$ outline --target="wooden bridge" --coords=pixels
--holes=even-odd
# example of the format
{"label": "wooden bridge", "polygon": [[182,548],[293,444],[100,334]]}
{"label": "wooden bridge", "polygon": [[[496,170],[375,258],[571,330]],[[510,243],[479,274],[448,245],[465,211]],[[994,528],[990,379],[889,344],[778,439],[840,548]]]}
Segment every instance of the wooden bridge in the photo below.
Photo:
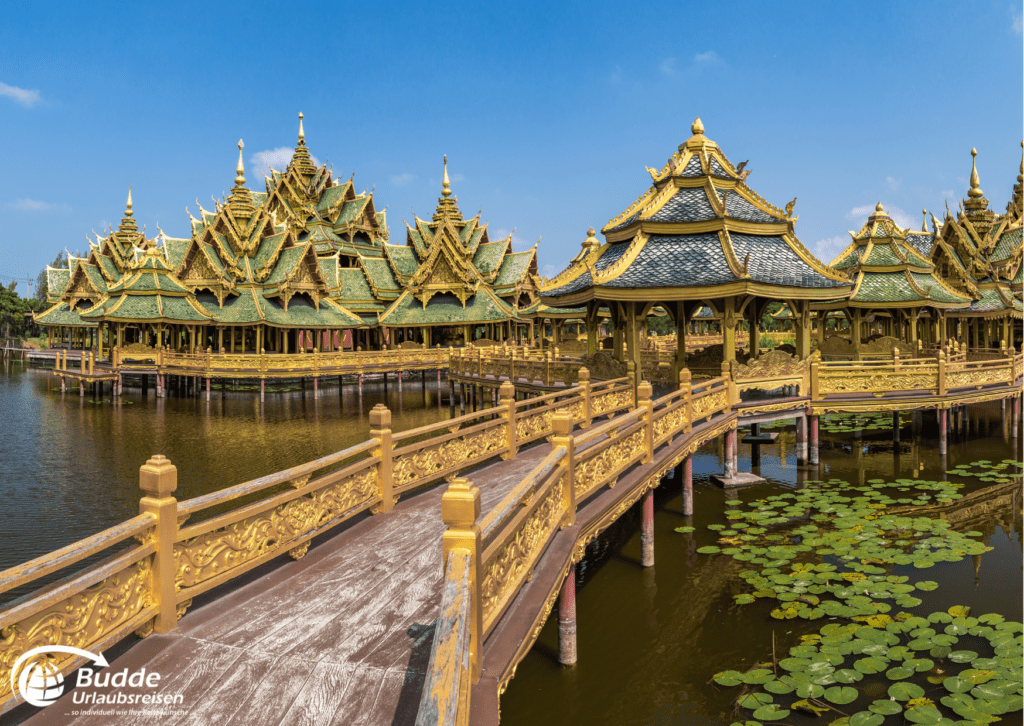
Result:
{"label": "wooden bridge", "polygon": [[[574,569],[587,544],[643,498],[644,564],[653,564],[653,490],[670,473],[684,495],[684,511],[693,512],[690,456],[703,444],[725,435],[726,476],[736,471],[736,427],[775,418],[796,417],[798,458],[813,464],[817,458],[817,416],[832,411],[937,409],[943,445],[951,406],[1010,397],[1017,436],[1024,356],[1018,354],[992,361],[949,363],[941,352],[937,359],[833,364],[766,357],[743,366],[727,365],[718,377],[693,382],[684,370],[677,390],[655,399],[650,384],[626,377],[594,384],[584,368],[552,392],[518,401],[519,377],[507,381],[499,355],[491,358],[492,369],[476,368],[473,385],[497,386],[496,406],[395,435],[385,406],[373,408],[369,441],[295,468],[182,502],[175,500],[176,468],[159,455],[140,467],[140,514],[131,520],[0,574],[0,594],[17,589],[27,593],[0,609],[0,710],[20,708],[32,723],[110,723],[110,716],[84,713],[69,694],[34,716],[16,686],[20,673],[38,661],[18,659],[32,649],[65,646],[92,652],[123,650],[109,670],[144,668],[161,674],[159,694],[184,697],[161,719],[144,713],[117,719],[126,723],[497,723],[499,697],[558,602],[562,661],[575,660]],[[74,653],[54,651],[38,656],[66,675],[86,661]],[[91,688],[89,692],[143,694],[152,688]],[[774,398],[743,400],[745,390],[776,391]]]}

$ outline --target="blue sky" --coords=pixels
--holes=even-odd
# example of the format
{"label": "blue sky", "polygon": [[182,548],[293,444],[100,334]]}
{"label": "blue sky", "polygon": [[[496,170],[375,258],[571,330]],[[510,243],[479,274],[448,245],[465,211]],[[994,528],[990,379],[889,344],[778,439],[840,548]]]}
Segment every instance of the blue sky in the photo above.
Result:
{"label": "blue sky", "polygon": [[378,209],[387,207],[392,242],[405,242],[403,218],[430,217],[440,191],[441,157],[448,154],[454,190],[467,217],[481,208],[494,234],[514,229],[517,250],[538,241],[542,274],[554,274],[577,252],[589,225],[599,228],[649,187],[645,166],[660,166],[685,138],[696,115],[734,163],[749,159],[751,188],[780,207],[796,196],[797,235],[828,262],[879,200],[902,222],[920,227],[922,207],[938,213],[967,194],[971,147],[977,147],[981,184],[993,208],[1003,211],[1020,165],[1022,128],[1022,23],[1020,2],[958,2],[652,3],[638,9],[623,3],[302,3],[199,4],[194,6],[63,3],[5,3],[0,33],[0,281],[36,275],[61,249],[87,250],[86,235],[119,222],[131,183],[137,220],[151,233],[187,236],[197,198],[207,209],[232,186],[239,138],[244,138],[249,187],[262,189],[257,162],[295,144],[299,110],[313,156],[331,163],[338,178],[355,173],[356,188],[374,188]]}

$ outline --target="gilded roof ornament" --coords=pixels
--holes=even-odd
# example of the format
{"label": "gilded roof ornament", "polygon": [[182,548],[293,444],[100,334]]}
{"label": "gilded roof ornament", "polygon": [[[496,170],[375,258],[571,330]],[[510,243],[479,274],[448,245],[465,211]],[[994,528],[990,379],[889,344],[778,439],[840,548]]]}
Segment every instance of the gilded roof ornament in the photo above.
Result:
{"label": "gilded roof ornament", "polygon": [[976,166],[976,160],[977,152],[975,148],[972,148],[971,152],[972,158],[972,170],[970,178],[970,184],[971,188],[968,193],[968,196],[972,199],[976,199],[983,196],[983,192],[980,187],[980,181]]}
{"label": "gilded roof ornament", "polygon": [[239,154],[238,161],[236,168],[236,174],[235,183],[240,186],[245,184],[244,169],[243,157],[244,141],[240,139],[238,143]]}
{"label": "gilded roof ornament", "polygon": [[696,117],[691,127],[691,133],[694,135],[703,135],[705,130],[704,126],[700,118]]}
{"label": "gilded roof ornament", "polygon": [[300,122],[298,135],[299,145],[304,145],[304,136],[305,138],[303,123],[304,116],[302,112],[299,112],[298,117]]}
{"label": "gilded roof ornament", "polygon": [[927,214],[928,214],[926,209],[922,209],[923,220],[922,223],[922,232],[928,232],[927,223]]}

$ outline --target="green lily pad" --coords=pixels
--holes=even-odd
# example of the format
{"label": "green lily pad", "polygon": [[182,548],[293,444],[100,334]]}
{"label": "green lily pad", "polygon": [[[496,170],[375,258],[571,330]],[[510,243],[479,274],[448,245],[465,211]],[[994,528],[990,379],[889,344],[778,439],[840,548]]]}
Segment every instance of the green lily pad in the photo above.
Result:
{"label": "green lily pad", "polygon": [[952,651],[947,657],[950,660],[955,663],[968,663],[978,658],[978,653],[968,650]]}
{"label": "green lily pad", "polygon": [[868,707],[871,712],[883,715],[893,715],[901,713],[903,709],[902,705],[898,702],[886,699],[880,699],[872,702]]}
{"label": "green lily pad", "polygon": [[884,670],[888,662],[885,658],[877,656],[869,656],[855,661],[854,668],[858,671],[865,674],[873,674]]}
{"label": "green lily pad", "polygon": [[888,695],[898,701],[909,701],[924,696],[925,690],[920,686],[910,682],[898,682],[889,687],[888,691]]}
{"label": "green lily pad", "polygon": [[768,669],[755,669],[742,674],[742,679],[744,683],[757,685],[764,684],[774,679],[775,677],[772,671]]}
{"label": "green lily pad", "polygon": [[740,672],[733,670],[728,670],[716,674],[713,676],[713,680],[720,685],[730,687],[740,685],[743,681],[743,676]]}
{"label": "green lily pad", "polygon": [[824,698],[830,702],[839,705],[847,704],[852,702],[858,698],[858,691],[854,688],[847,686],[833,686],[825,690],[824,694]]}
{"label": "green lily pad", "polygon": [[881,726],[885,719],[883,715],[874,713],[869,711],[861,711],[849,717],[849,726]]}
{"label": "green lily pad", "polygon": [[767,704],[771,704],[773,700],[772,696],[766,693],[754,692],[742,696],[737,702],[740,707],[750,710],[756,710]]}
{"label": "green lily pad", "polygon": [[783,709],[777,704],[773,703],[759,708],[753,712],[753,717],[760,721],[776,721],[787,717],[791,712],[787,709]]}
{"label": "green lily pad", "polygon": [[695,527],[691,526],[683,526],[674,529],[674,531],[682,533],[689,533],[695,531]]}
{"label": "green lily pad", "polygon": [[858,682],[863,679],[863,673],[853,669],[839,669],[832,674],[836,682],[846,684]]}
{"label": "green lily pad", "polygon": [[914,674],[913,670],[900,666],[889,669],[886,673],[886,677],[892,680],[903,680],[910,677]]}

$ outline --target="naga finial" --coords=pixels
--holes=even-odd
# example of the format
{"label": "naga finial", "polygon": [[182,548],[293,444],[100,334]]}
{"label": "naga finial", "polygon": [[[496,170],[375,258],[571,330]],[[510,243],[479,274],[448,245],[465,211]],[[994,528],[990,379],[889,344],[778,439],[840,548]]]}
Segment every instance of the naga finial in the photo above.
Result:
{"label": "naga finial", "polygon": [[795,198],[785,206],[785,210],[787,217],[791,217],[794,209],[797,198]]}

